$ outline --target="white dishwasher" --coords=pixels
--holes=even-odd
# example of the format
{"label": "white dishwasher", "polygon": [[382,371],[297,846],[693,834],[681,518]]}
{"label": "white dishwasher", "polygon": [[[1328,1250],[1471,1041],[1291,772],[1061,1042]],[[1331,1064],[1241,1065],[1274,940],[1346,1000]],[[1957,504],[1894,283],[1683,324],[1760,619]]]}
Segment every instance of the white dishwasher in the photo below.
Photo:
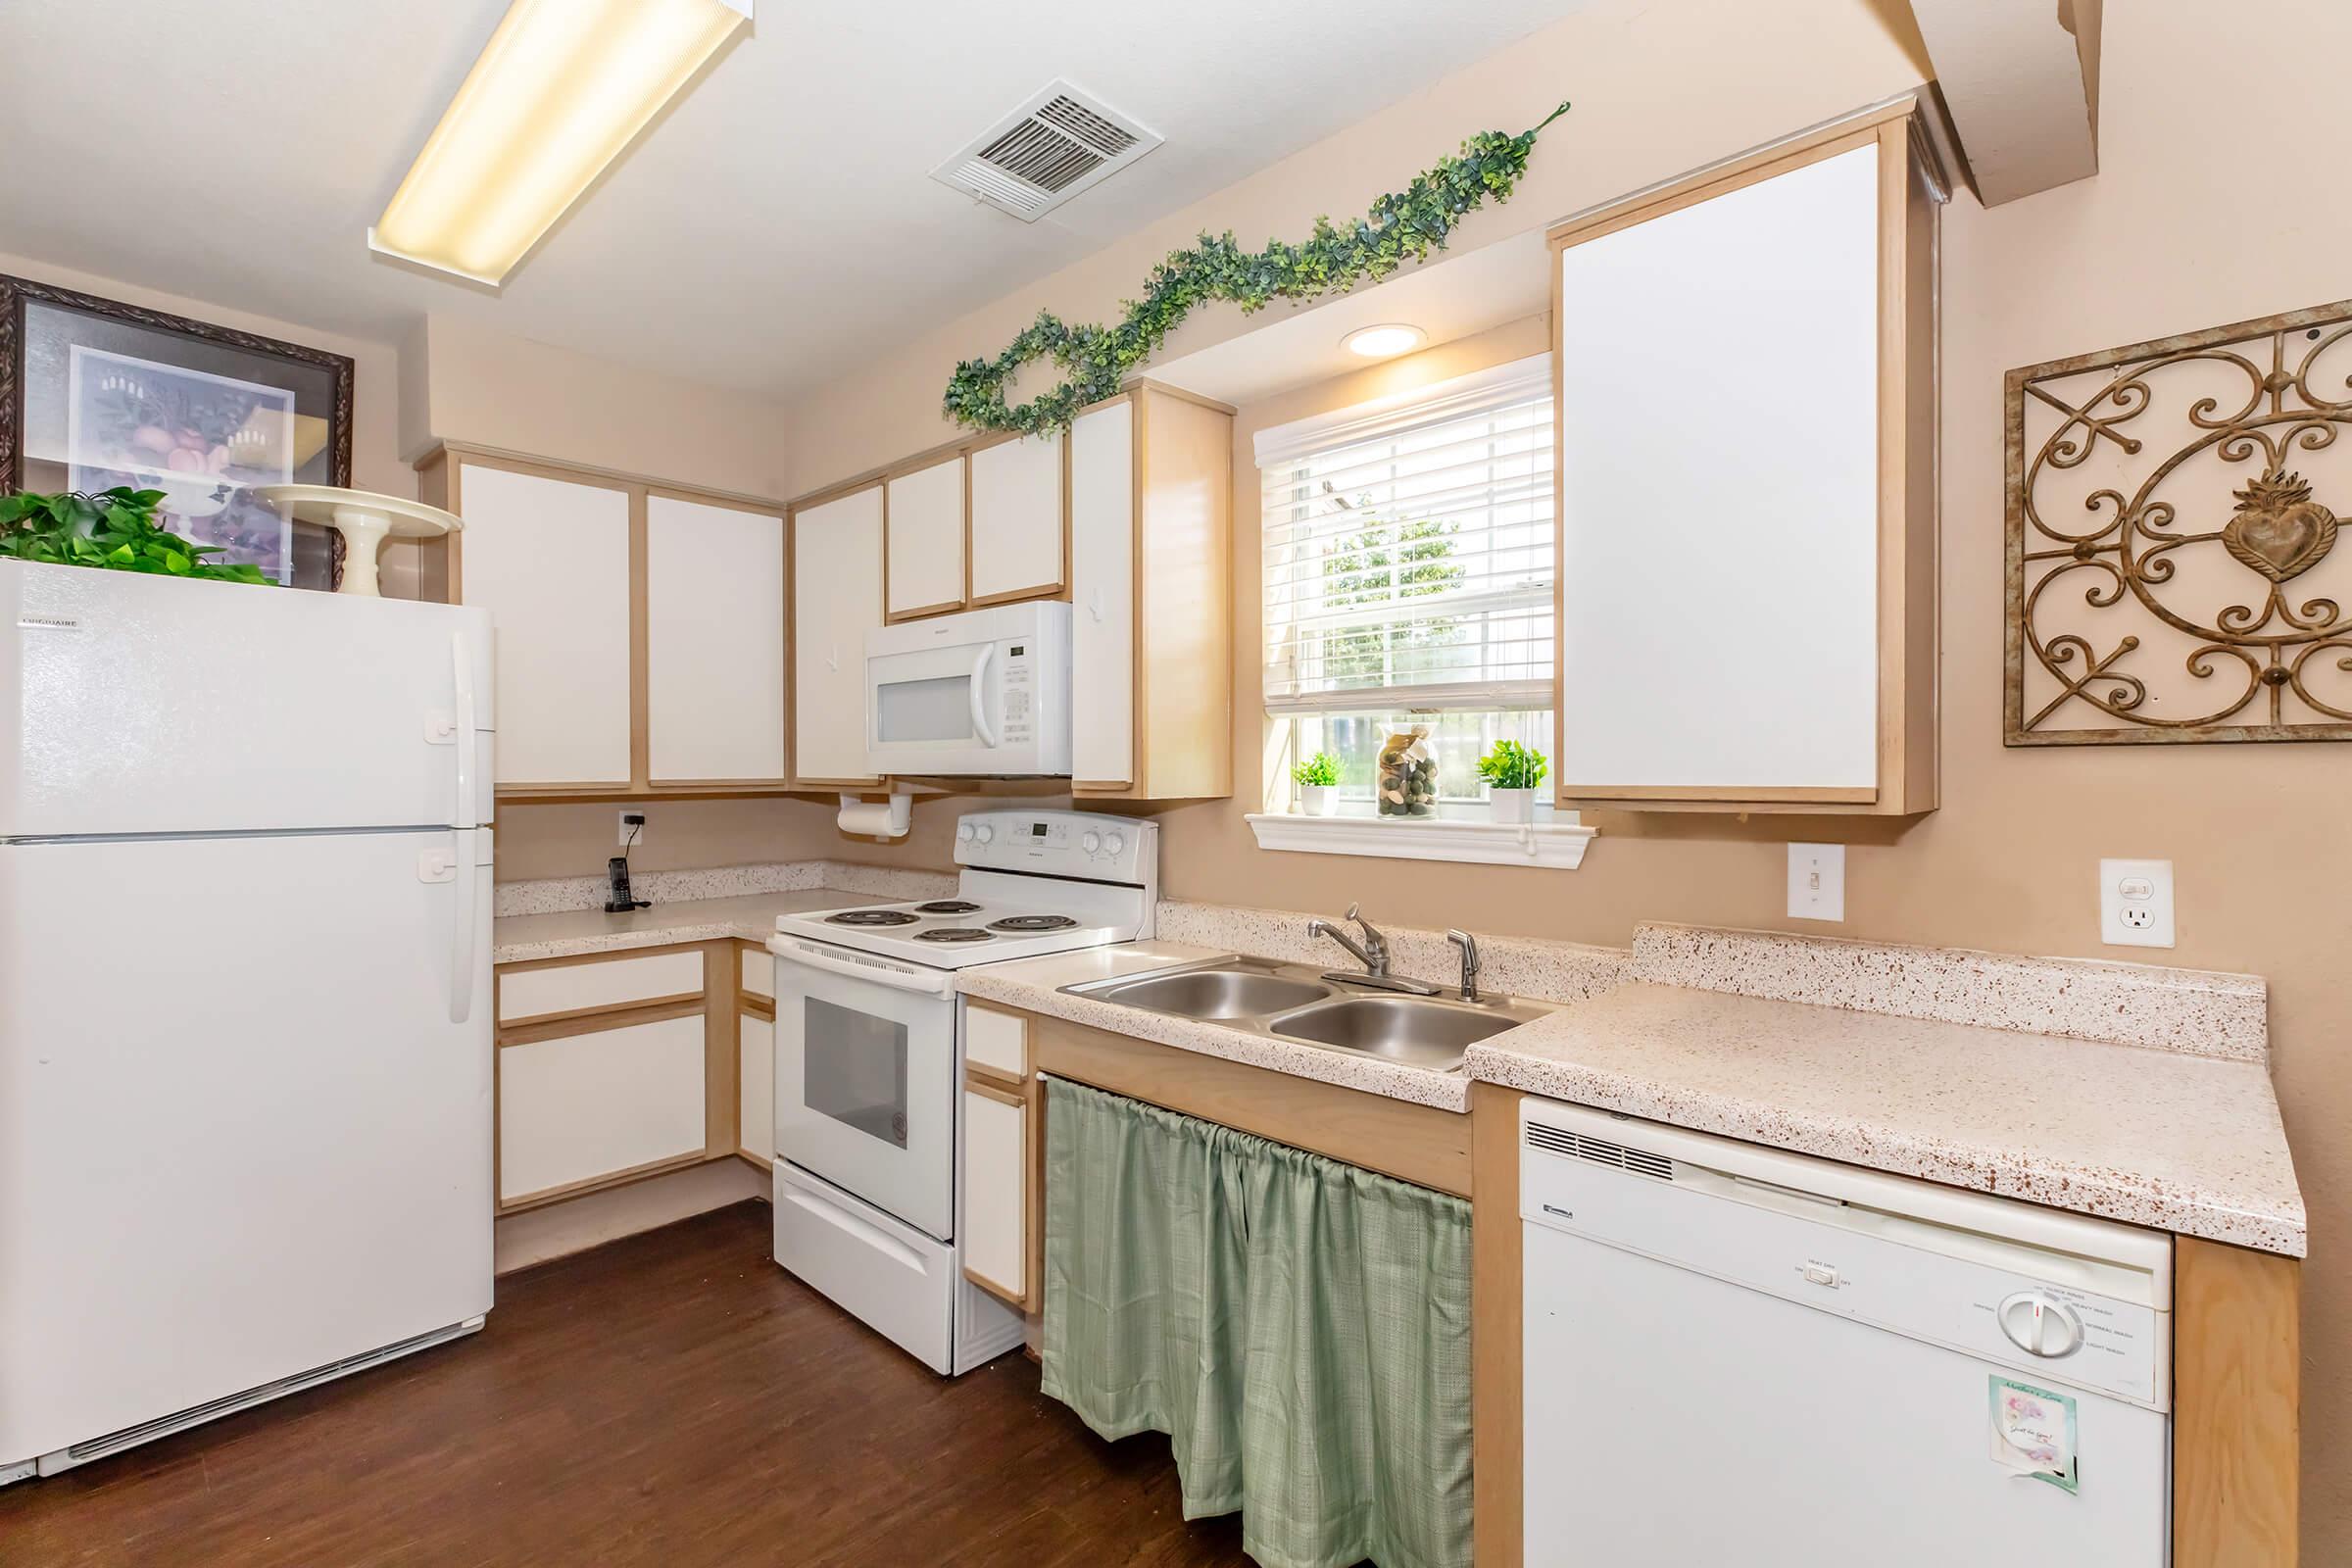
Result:
{"label": "white dishwasher", "polygon": [[2171,1239],[2166,1235],[1527,1097],[1521,1114],[1521,1209],[1525,1247],[1525,1562],[1533,1568],[1804,1568],[2053,1563],[2070,1568],[2162,1568],[2169,1554]]}

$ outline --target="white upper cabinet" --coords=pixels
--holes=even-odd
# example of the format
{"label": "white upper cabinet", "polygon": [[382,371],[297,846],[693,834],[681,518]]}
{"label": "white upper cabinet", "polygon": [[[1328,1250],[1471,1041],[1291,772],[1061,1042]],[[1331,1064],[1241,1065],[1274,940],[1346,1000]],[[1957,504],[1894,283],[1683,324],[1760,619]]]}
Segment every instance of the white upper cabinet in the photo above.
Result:
{"label": "white upper cabinet", "polygon": [[1935,518],[1933,384],[1915,369],[1932,363],[1934,189],[1910,145],[1907,114],[1691,181],[1557,229],[1560,733],[1554,773],[1561,800],[1687,808],[1911,812],[1934,808]]}
{"label": "white upper cabinet", "polygon": [[1060,594],[1065,585],[1062,449],[1059,431],[982,447],[969,455],[971,490],[969,602],[974,607],[1000,601]]}
{"label": "white upper cabinet", "polygon": [[776,783],[785,777],[784,524],[780,515],[652,493],[647,500],[646,572],[648,772],[652,782]]}
{"label": "white upper cabinet", "polygon": [[495,621],[498,732],[495,775],[500,786],[626,786],[632,781],[630,497],[625,487],[526,473],[466,461],[455,478],[465,527],[457,546],[460,602],[490,608]]}
{"label": "white upper cabinet", "polygon": [[797,780],[823,783],[867,782],[864,700],[864,648],[866,632],[883,624],[883,489],[874,485],[798,512],[793,516],[794,774]]}
{"label": "white upper cabinet", "polygon": [[886,610],[889,619],[908,618],[961,609],[965,600],[964,568],[966,534],[964,460],[959,456],[891,478],[886,485]]}
{"label": "white upper cabinet", "polygon": [[1071,518],[1073,776],[1078,783],[1121,787],[1134,783],[1135,720],[1135,407],[1123,399],[1081,416],[1071,428],[1070,513]]}

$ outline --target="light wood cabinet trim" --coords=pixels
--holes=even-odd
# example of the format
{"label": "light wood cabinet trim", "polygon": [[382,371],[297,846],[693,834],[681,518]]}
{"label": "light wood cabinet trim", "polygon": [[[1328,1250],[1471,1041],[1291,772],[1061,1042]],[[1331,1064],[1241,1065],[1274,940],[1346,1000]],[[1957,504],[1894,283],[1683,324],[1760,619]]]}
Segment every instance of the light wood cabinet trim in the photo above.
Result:
{"label": "light wood cabinet trim", "polygon": [[2298,1559],[2300,1454],[2300,1263],[2295,1259],[2180,1236],[2175,1242],[2174,1352],[2173,1568],[2292,1568]]}
{"label": "light wood cabinet trim", "polygon": [[1001,1078],[978,1069],[968,1067],[964,1087],[967,1092],[1005,1105],[1026,1110],[1028,1106],[1027,1098],[1021,1087],[1008,1084]]}
{"label": "light wood cabinet trim", "polygon": [[1032,1068],[1252,1134],[1463,1198],[1471,1194],[1470,1117],[1165,1046],[1039,1015],[1028,1016]]}
{"label": "light wood cabinet trim", "polygon": [[777,1016],[773,1000],[751,993],[739,993],[737,1007],[738,1014],[773,1022]]}
{"label": "light wood cabinet trim", "polygon": [[1514,1568],[1523,1560],[1524,1278],[1519,1201],[1520,1152],[1518,1092],[1485,1082],[1471,1085],[1473,1236],[1472,1284],[1473,1555],[1477,1563]]}
{"label": "light wood cabinet trim", "polygon": [[1026,1078],[1010,1075],[983,1062],[967,1060],[965,1066],[967,1086],[978,1092],[987,1092],[991,1098],[1017,1098],[1026,1087]]}
{"label": "light wood cabinet trim", "polygon": [[714,940],[703,945],[705,977],[705,1154],[715,1157],[740,1151],[741,1055],[738,1031],[739,974],[733,940]]}
{"label": "light wood cabinet trim", "polygon": [[706,994],[697,992],[667,999],[514,1021],[497,1026],[495,1037],[499,1049],[577,1036],[707,1013]]}
{"label": "light wood cabinet trim", "polygon": [[734,1156],[732,1152],[715,1155],[702,1152],[691,1152],[534,1193],[500,1202],[495,1215],[502,1217],[554,1204],[566,1200]]}
{"label": "light wood cabinet trim", "polygon": [[[1553,374],[1563,362],[1560,251],[1869,145],[1879,151],[1879,588],[1877,778],[1872,788],[1601,786],[1554,774],[1554,799],[1558,806],[1637,809],[1806,811],[1826,815],[1915,815],[1939,805],[1936,736],[1938,671],[1936,302],[1939,225],[1934,196],[1933,151],[1919,125],[1921,105],[1907,95],[1574,217],[1549,228]],[[1565,559],[1565,430],[1554,395],[1554,560]],[[1566,679],[1564,589],[1555,571],[1555,679]],[[1565,756],[1567,705],[1555,699],[1554,757]]]}

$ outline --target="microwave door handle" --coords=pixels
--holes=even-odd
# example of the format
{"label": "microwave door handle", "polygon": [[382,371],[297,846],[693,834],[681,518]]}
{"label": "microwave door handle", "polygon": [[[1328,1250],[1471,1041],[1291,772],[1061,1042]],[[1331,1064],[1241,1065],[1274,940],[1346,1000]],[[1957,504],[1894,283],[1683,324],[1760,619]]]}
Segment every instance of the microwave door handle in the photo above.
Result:
{"label": "microwave door handle", "polygon": [[871,982],[886,987],[943,998],[954,995],[955,983],[953,973],[906,970],[840,958],[801,943],[779,938],[768,943],[770,952],[782,959],[815,969]]}
{"label": "microwave door handle", "polygon": [[1000,744],[996,729],[989,720],[986,675],[994,650],[994,644],[983,644],[975,661],[969,681],[970,714],[976,736],[984,747],[994,750]]}

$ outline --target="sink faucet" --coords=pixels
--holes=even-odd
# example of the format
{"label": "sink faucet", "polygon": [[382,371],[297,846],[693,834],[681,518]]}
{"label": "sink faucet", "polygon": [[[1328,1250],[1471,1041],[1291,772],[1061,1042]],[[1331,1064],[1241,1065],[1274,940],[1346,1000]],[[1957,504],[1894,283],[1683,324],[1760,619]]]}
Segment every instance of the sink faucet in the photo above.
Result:
{"label": "sink faucet", "polygon": [[1446,934],[1446,941],[1461,950],[1461,973],[1459,995],[1462,1002],[1475,1003],[1481,1001],[1478,986],[1480,970],[1480,956],[1476,939],[1468,932],[1458,929],[1449,929]]}
{"label": "sink faucet", "polygon": [[1360,904],[1351,904],[1344,918],[1354,922],[1364,935],[1361,946],[1339,924],[1319,918],[1310,919],[1306,928],[1310,938],[1329,936],[1363,965],[1363,972],[1326,971],[1324,978],[1380,990],[1426,996],[1436,995],[1440,988],[1423,981],[1389,974],[1391,952],[1386,936],[1359,914]]}

